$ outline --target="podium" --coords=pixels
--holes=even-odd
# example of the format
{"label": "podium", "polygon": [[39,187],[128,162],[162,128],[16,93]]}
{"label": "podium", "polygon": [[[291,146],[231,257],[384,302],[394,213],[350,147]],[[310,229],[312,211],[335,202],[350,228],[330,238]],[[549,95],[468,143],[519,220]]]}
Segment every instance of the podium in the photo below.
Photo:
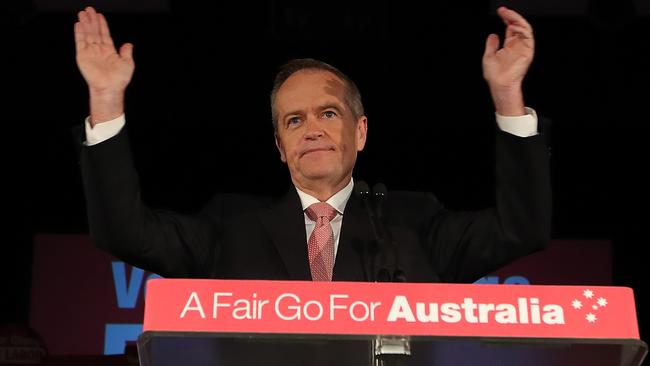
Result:
{"label": "podium", "polygon": [[461,365],[641,365],[647,353],[647,346],[639,337],[633,294],[632,290],[624,287],[394,283],[156,279],[147,282],[143,331],[138,340],[139,363],[144,366],[189,365]]}

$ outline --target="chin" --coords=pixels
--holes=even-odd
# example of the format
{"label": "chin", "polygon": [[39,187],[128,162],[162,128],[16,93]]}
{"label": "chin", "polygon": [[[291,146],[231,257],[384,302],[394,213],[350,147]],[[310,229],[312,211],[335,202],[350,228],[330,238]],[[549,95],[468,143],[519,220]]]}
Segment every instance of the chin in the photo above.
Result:
{"label": "chin", "polygon": [[302,172],[303,176],[310,180],[319,180],[327,178],[329,178],[335,175],[333,171],[329,170],[321,169],[316,169],[312,170],[307,170]]}

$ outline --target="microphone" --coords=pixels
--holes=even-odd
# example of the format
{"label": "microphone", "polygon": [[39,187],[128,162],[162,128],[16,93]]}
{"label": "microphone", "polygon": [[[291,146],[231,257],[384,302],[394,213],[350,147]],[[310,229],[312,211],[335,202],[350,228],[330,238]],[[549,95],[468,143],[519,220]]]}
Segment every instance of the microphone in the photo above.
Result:
{"label": "microphone", "polygon": [[391,279],[392,282],[406,282],[406,274],[400,267],[400,261],[399,250],[396,242],[386,224],[383,213],[383,203],[387,195],[387,187],[382,183],[376,183],[373,187],[373,194],[380,230],[388,243],[392,254]]}
{"label": "microphone", "polygon": [[375,211],[372,206],[370,195],[370,189],[367,183],[361,180],[362,181],[355,181],[354,188],[355,193],[361,198],[365,209],[369,219],[373,235],[376,241],[376,245],[380,251],[380,264],[379,269],[376,273],[374,270],[374,260],[372,261],[373,267],[374,280],[378,282],[389,282],[391,279],[391,274],[387,268],[386,263],[388,262],[387,258],[386,241],[385,237],[382,232],[383,228],[378,224],[378,220]]}

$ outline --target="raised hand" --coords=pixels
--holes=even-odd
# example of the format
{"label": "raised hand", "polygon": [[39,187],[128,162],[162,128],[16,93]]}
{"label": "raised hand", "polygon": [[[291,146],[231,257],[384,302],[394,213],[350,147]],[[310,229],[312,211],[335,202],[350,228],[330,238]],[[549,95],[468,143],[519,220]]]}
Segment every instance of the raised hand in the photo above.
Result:
{"label": "raised hand", "polygon": [[483,74],[489,86],[497,111],[504,115],[519,115],[524,114],[523,94],[521,89],[523,80],[534,57],[534,40],[532,27],[520,14],[508,8],[500,7],[496,11],[506,25],[506,32],[503,47],[499,49],[500,43],[499,37],[495,34],[490,34],[487,39],[483,60]]}
{"label": "raised hand", "polygon": [[114,118],[123,113],[124,93],[132,77],[135,66],[132,56],[133,45],[128,43],[121,46],[118,53],[113,43],[105,17],[101,13],[97,13],[92,7],[88,7],[78,13],[78,21],[74,26],[77,65],[88,86],[90,95],[91,119],[92,124],[103,122]]}

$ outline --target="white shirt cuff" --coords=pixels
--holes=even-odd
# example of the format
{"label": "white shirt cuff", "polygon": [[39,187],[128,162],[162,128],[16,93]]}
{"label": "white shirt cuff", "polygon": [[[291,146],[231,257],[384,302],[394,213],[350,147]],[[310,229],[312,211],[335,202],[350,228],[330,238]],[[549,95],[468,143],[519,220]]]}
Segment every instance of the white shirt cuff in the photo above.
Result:
{"label": "white shirt cuff", "polygon": [[538,135],[538,119],[535,110],[531,108],[525,107],[526,114],[522,116],[502,116],[497,113],[495,113],[498,126],[502,131],[521,137],[528,137]]}
{"label": "white shirt cuff", "polygon": [[116,119],[96,124],[93,128],[91,125],[88,116],[85,120],[85,129],[86,137],[85,146],[91,146],[103,142],[117,135],[124,126],[125,124],[125,115],[123,114],[115,118]]}

